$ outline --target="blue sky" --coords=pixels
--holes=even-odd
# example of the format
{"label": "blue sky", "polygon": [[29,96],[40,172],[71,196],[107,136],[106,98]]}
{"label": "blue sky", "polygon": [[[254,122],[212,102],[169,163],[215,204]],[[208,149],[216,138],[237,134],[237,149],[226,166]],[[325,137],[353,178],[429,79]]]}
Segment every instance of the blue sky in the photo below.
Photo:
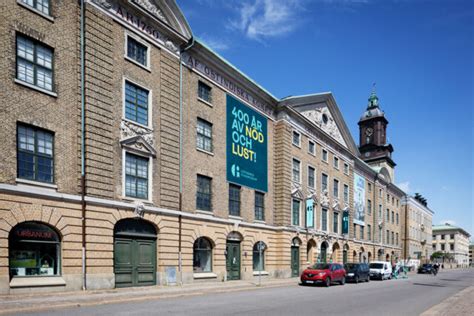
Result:
{"label": "blue sky", "polygon": [[277,97],[332,91],[357,144],[358,142],[358,120],[364,110],[374,81],[382,107],[389,121],[388,136],[395,149],[393,157],[397,165],[395,183],[412,194],[419,192],[427,198],[429,207],[435,211],[434,224],[450,221],[474,234],[473,147],[474,131],[473,127],[474,19],[474,1],[447,0],[441,1],[403,0],[199,0],[189,1],[177,0],[188,20],[195,35]]}

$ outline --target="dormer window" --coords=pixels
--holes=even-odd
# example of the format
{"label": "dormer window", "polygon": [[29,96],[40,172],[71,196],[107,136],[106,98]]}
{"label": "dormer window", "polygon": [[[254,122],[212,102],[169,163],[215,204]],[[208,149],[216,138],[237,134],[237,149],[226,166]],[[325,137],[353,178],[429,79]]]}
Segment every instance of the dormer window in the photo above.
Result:
{"label": "dormer window", "polygon": [[293,145],[300,147],[301,139],[301,134],[296,131],[293,131],[293,136],[292,141]]}

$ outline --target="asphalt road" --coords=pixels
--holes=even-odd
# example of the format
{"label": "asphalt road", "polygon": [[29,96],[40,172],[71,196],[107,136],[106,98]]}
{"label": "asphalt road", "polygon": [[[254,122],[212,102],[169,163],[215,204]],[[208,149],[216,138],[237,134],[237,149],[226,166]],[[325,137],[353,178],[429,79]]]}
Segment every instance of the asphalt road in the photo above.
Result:
{"label": "asphalt road", "polygon": [[372,281],[368,283],[337,285],[327,288],[316,286],[301,286],[297,285],[275,288],[258,289],[245,291],[153,300],[146,301],[71,308],[61,310],[33,313],[26,313],[21,315],[101,315],[201,315],[299,315],[393,315],[417,315],[474,283],[474,269],[469,270],[442,271],[435,277],[431,275],[414,275],[407,279],[380,281]]}

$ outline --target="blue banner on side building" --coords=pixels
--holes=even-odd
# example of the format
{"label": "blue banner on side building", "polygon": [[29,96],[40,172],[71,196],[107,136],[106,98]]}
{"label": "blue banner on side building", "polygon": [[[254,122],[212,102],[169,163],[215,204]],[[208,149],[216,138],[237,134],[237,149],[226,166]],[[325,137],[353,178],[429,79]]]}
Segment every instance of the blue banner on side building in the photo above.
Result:
{"label": "blue banner on side building", "polygon": [[306,200],[306,227],[309,228],[314,228],[314,200],[311,198]]}
{"label": "blue banner on side building", "polygon": [[365,225],[365,178],[355,173],[354,174],[354,223],[360,225]]}
{"label": "blue banner on side building", "polygon": [[226,156],[227,181],[249,187],[259,191],[268,192],[267,174],[268,176],[267,149],[267,119],[262,115],[231,96],[227,94],[226,133],[226,147],[227,151]]}

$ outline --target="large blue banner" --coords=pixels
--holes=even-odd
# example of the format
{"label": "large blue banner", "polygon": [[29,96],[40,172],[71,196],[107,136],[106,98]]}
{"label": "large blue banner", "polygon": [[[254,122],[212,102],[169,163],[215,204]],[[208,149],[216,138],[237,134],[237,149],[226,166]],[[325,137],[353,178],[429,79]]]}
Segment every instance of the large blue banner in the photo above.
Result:
{"label": "large blue banner", "polygon": [[259,191],[267,192],[268,188],[267,179],[268,170],[267,157],[267,119],[262,115],[231,96],[227,95],[226,132],[227,166],[227,180],[231,182],[252,188]]}
{"label": "large blue banner", "polygon": [[365,225],[365,178],[355,173],[354,174],[354,218],[353,223],[360,225]]}
{"label": "large blue banner", "polygon": [[306,227],[309,228],[314,228],[314,200],[311,198],[306,200]]}

